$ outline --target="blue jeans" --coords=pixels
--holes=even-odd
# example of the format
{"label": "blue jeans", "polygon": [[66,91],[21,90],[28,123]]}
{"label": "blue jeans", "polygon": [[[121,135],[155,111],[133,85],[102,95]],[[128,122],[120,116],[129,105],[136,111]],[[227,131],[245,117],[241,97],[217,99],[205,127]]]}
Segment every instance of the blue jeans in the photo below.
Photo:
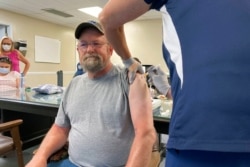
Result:
{"label": "blue jeans", "polygon": [[48,163],[47,167],[78,167],[76,165],[71,162],[68,158],[55,162],[52,162]]}
{"label": "blue jeans", "polygon": [[167,150],[165,167],[250,167],[250,153],[241,153],[225,152],[205,151],[200,151],[182,150],[178,150],[170,149],[168,150]]}

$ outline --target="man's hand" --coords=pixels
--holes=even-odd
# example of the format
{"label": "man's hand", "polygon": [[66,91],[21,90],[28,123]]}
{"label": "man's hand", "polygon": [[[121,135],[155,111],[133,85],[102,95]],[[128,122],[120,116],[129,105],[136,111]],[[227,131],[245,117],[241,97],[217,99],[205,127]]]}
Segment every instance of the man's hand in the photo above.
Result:
{"label": "man's hand", "polygon": [[42,157],[43,158],[35,157],[35,154],[34,156],[30,162],[27,162],[29,163],[24,166],[27,167],[47,167],[47,159]]}
{"label": "man's hand", "polygon": [[138,72],[142,74],[144,73],[143,69],[141,64],[136,61],[132,58],[128,58],[130,59],[123,60],[123,62],[125,66],[129,71],[128,75],[129,79],[129,83],[132,84],[136,76],[137,71]]}
{"label": "man's hand", "polygon": [[148,82],[155,86],[158,91],[162,94],[166,96],[170,88],[170,86],[168,82],[168,77],[162,70],[159,66],[152,66],[147,69],[147,70],[149,78]]}

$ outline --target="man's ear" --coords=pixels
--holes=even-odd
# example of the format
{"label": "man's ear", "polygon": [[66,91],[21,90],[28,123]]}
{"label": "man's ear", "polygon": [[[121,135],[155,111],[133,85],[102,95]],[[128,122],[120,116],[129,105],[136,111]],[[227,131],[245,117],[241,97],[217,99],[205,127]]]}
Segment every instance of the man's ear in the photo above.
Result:
{"label": "man's ear", "polygon": [[110,44],[107,45],[109,45],[108,49],[110,53],[111,57],[113,55],[114,49]]}
{"label": "man's ear", "polygon": [[108,43],[109,47],[109,51],[111,54],[112,55],[114,50],[112,46],[109,44]]}

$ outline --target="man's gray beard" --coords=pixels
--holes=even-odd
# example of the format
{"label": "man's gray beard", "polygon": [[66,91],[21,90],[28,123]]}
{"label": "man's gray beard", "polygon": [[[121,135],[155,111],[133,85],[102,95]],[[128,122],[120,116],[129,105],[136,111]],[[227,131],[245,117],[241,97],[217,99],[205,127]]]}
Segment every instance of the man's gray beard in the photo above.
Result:
{"label": "man's gray beard", "polygon": [[84,59],[83,63],[83,67],[86,71],[93,72],[97,72],[103,69],[105,65],[104,66],[103,60],[100,56],[96,55],[91,55],[93,56],[88,56],[88,58]]}

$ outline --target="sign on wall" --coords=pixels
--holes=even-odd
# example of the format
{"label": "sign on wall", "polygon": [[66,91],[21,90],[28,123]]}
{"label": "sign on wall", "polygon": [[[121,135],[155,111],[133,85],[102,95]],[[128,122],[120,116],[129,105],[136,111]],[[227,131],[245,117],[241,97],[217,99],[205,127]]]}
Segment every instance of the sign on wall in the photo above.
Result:
{"label": "sign on wall", "polygon": [[59,40],[45,37],[39,36],[35,36],[35,61],[38,62],[56,63],[60,63],[60,53],[61,43]]}

